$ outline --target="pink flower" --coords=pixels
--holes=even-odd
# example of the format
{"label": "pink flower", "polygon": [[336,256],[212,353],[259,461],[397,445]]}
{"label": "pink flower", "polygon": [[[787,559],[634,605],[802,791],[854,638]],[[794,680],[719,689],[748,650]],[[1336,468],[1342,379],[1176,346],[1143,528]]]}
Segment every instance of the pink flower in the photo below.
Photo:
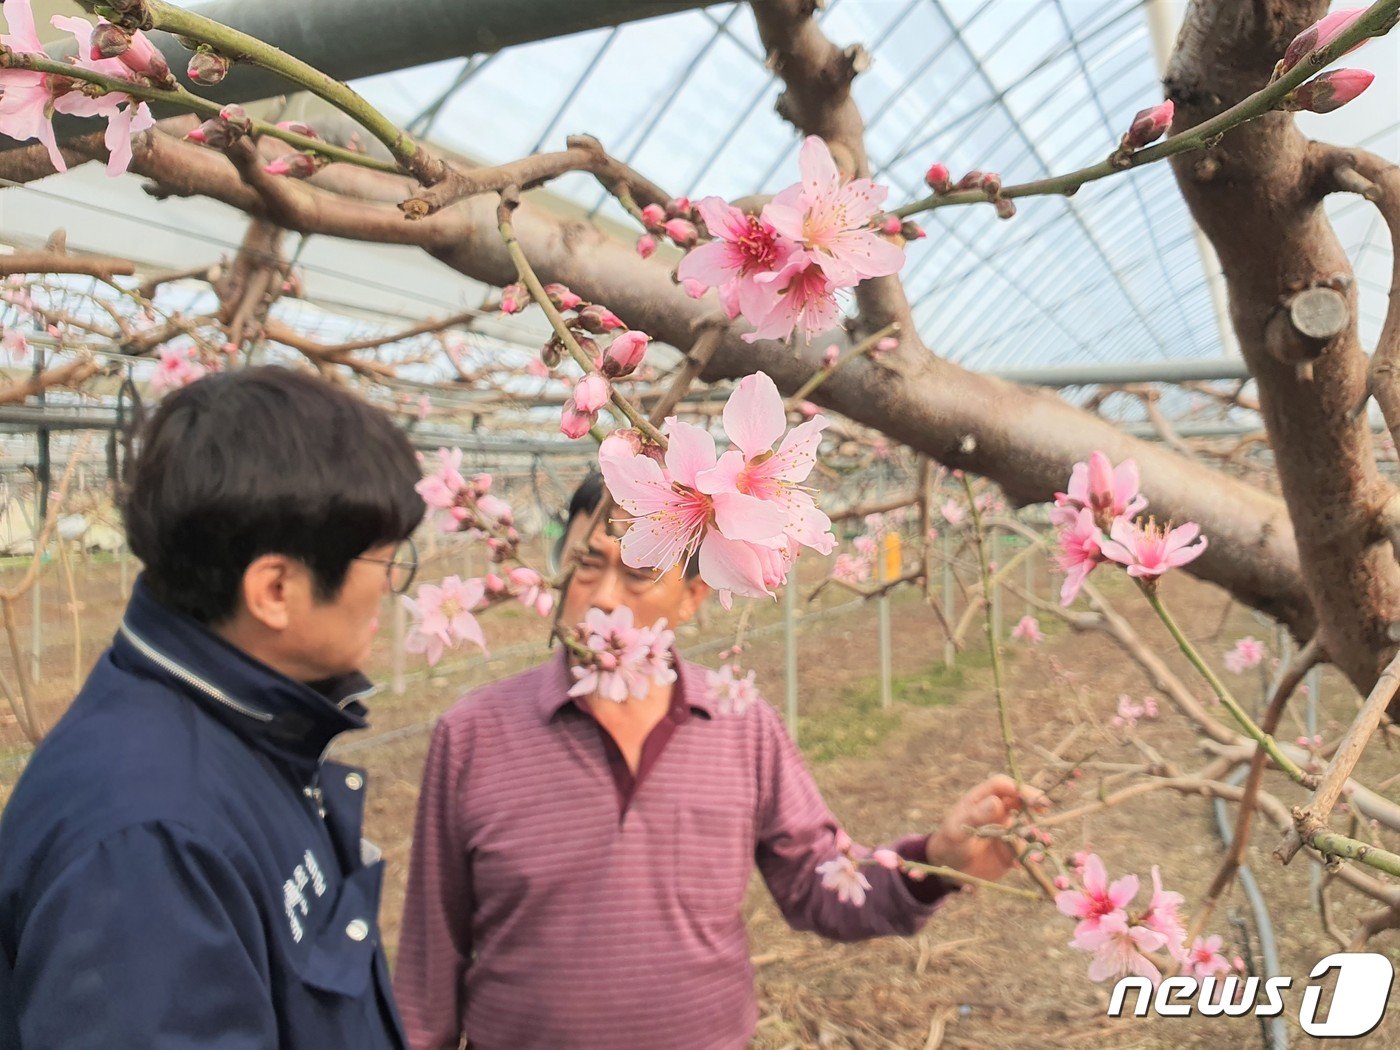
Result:
{"label": "pink flower", "polygon": [[[1309,53],[1329,46],[1359,18],[1366,13],[1366,8],[1352,8],[1330,13],[1301,32],[1291,41],[1279,63],[1276,75],[1280,75],[1292,68]],[[1350,53],[1367,42],[1363,39],[1343,54]]]}
{"label": "pink flower", "polygon": [[1266,652],[1264,644],[1251,636],[1238,640],[1234,648],[1225,655],[1224,662],[1228,670],[1235,674],[1240,674],[1247,670],[1259,666],[1263,659]]}
{"label": "pink flower", "polygon": [[637,239],[635,247],[637,254],[644,259],[650,258],[655,252],[657,248],[657,243],[655,237],[650,234],[643,234]]}
{"label": "pink flower", "polygon": [[839,322],[840,308],[835,295],[836,286],[822,266],[805,255],[795,255],[787,267],[775,273],[759,275],[755,282],[760,285],[770,284],[778,290],[766,313],[756,314],[744,309],[744,316],[755,325],[755,331],[742,334],[743,340],[750,343],[766,339],[785,340],[791,337],[795,329],[801,329],[805,343],[809,342],[814,334],[829,330]]}
{"label": "pink flower", "polygon": [[[170,76],[170,70],[163,55],[143,32],[138,31],[131,34],[129,46],[119,54],[120,61],[138,76],[146,76],[158,82],[167,80]],[[96,59],[102,57],[94,46],[89,53],[91,58]],[[112,25],[102,18],[99,22],[99,27]]]}
{"label": "pink flower", "polygon": [[1074,512],[1087,507],[1094,512],[1094,519],[1101,529],[1107,530],[1114,518],[1135,516],[1147,506],[1147,500],[1139,493],[1139,475],[1135,460],[1127,459],[1116,468],[1102,452],[1094,451],[1087,462],[1074,463],[1067,493],[1056,493],[1051,519],[1057,525],[1067,524],[1074,519]]}
{"label": "pink flower", "polygon": [[541,616],[547,616],[553,607],[554,597],[539,572],[529,567],[518,566],[511,569],[507,574],[511,590],[523,605],[534,610]]}
{"label": "pink flower", "polygon": [[950,172],[947,166],[941,163],[934,163],[926,172],[925,181],[935,194],[947,194],[952,188],[952,182]]}
{"label": "pink flower", "polygon": [[835,579],[850,583],[860,583],[870,578],[871,569],[870,564],[865,560],[845,553],[837,555],[833,568],[832,574]]}
{"label": "pink flower", "polygon": [[665,618],[650,627],[634,626],[632,609],[624,604],[609,613],[597,608],[588,610],[583,624],[576,629],[591,653],[590,657],[578,657],[570,669],[575,681],[569,692],[569,696],[590,696],[621,703],[631,697],[644,698],[655,682],[675,681],[675,675],[669,664],[659,660],[660,654],[669,652],[674,639],[673,632],[666,630]]}
{"label": "pink flower", "polygon": [[578,312],[578,320],[586,330],[595,334],[616,330],[626,327],[621,319],[611,311],[597,304],[590,304]]}
{"label": "pink flower", "polygon": [[708,288],[704,283],[694,278],[687,278],[680,281],[680,285],[688,297],[698,300],[704,296]]}
{"label": "pink flower", "polygon": [[676,275],[683,285],[692,280],[707,288],[718,288],[730,318],[744,316],[752,322],[770,312],[775,296],[772,288],[757,282],[757,276],[782,270],[799,247],[796,243],[778,235],[771,223],[760,217],[747,215],[717,196],[710,196],[698,202],[698,212],[713,240],[690,251],[680,263]]}
{"label": "pink flower", "polygon": [[602,368],[605,375],[614,378],[630,374],[641,364],[646,355],[650,339],[647,334],[637,331],[629,331],[621,334],[615,338],[604,353]]}
{"label": "pink flower", "polygon": [[589,414],[596,413],[603,405],[607,404],[611,393],[611,388],[608,380],[598,373],[588,373],[579,380],[573,391],[573,403],[578,412]]}
{"label": "pink flower", "polygon": [[1012,632],[1012,637],[1019,640],[1023,640],[1032,645],[1040,643],[1043,639],[1043,635],[1039,627],[1037,619],[1030,615],[1024,615]]}
{"label": "pink flower", "polygon": [[[17,141],[37,140],[45,146],[55,170],[66,172],[66,163],[57,145],[51,121],[51,107],[54,101],[46,74],[19,69],[0,69],[0,133]],[[3,10],[10,33],[0,36],[0,46],[16,54],[31,54],[47,57],[37,36],[29,0],[4,0]]]}
{"label": "pink flower", "polygon": [[1139,919],[1140,923],[1165,937],[1167,949],[1174,958],[1180,958],[1186,932],[1178,910],[1186,902],[1182,894],[1172,891],[1165,891],[1162,887],[1159,866],[1153,865],[1151,871],[1153,893],[1147,909]]}
{"label": "pink flower", "polygon": [[760,698],[755,683],[756,672],[751,670],[741,678],[739,669],[733,663],[725,663],[718,670],[710,671],[707,677],[708,694],[723,714],[741,715]]}
{"label": "pink flower", "polygon": [[1210,976],[1221,976],[1231,971],[1231,964],[1221,951],[1223,940],[1220,935],[1212,935],[1208,937],[1197,937],[1182,959],[1182,974],[1200,979]]}
{"label": "pink flower", "polygon": [[184,350],[168,348],[161,351],[159,364],[150,381],[151,389],[157,394],[181,388],[202,378],[206,373],[205,367],[194,358],[196,352],[192,347]]}
{"label": "pink flower", "polygon": [[1163,935],[1145,926],[1136,925],[1130,926],[1122,912],[1107,916],[1096,928],[1076,934],[1070,945],[1093,954],[1088,971],[1089,978],[1097,982],[1132,975],[1145,976],[1155,984],[1161,979],[1161,972],[1143,953],[1160,949],[1167,941]]}
{"label": "pink flower", "polygon": [[816,871],[822,878],[823,888],[837,893],[838,899],[843,903],[850,903],[858,907],[863,905],[871,885],[848,856],[841,855],[817,866]]}
{"label": "pink flower", "polygon": [[592,426],[597,422],[597,412],[581,412],[571,398],[564,406],[561,413],[560,432],[570,439],[578,440],[590,433]]}
{"label": "pink flower", "polygon": [[816,135],[807,137],[799,155],[800,182],[777,194],[764,208],[764,217],[778,234],[802,244],[812,261],[823,270],[834,285],[851,286],[866,278],[885,276],[898,272],[904,262],[904,251],[868,227],[889,191],[867,179],[856,179],[844,184],[826,143]]}
{"label": "pink flower", "polygon": [[1291,107],[1318,113],[1330,113],[1353,100],[1366,90],[1374,80],[1374,73],[1361,69],[1340,69],[1324,73],[1295,89],[1288,96]]}
{"label": "pink flower", "polygon": [[27,359],[29,352],[28,342],[22,330],[15,328],[9,328],[4,331],[3,338],[0,338],[0,345],[11,357],[12,361],[19,362]]}
{"label": "pink flower", "polygon": [[1134,702],[1127,694],[1120,694],[1117,703],[1117,713],[1110,723],[1117,727],[1130,727],[1135,725],[1139,717],[1143,715],[1144,711],[1143,707]]}
{"label": "pink flower", "polygon": [[463,642],[471,642],[486,651],[485,638],[473,613],[485,596],[485,584],[480,578],[464,581],[454,575],[444,579],[440,585],[424,584],[418,588],[416,600],[402,595],[401,600],[412,618],[410,629],[404,641],[404,649],[411,653],[424,653],[430,666],[437,663],[445,649],[455,648]]}
{"label": "pink flower", "polygon": [[1167,100],[1159,104],[1142,110],[1135,115],[1128,131],[1123,138],[1123,147],[1129,149],[1139,149],[1157,140],[1169,129],[1174,115],[1174,104],[1172,100]]}
{"label": "pink flower", "polygon": [[966,517],[966,509],[954,499],[950,498],[941,506],[940,510],[947,523],[955,528],[962,524]]}
{"label": "pink flower", "polygon": [[439,464],[437,471],[416,483],[415,489],[429,507],[440,510],[450,510],[457,502],[458,496],[466,487],[466,482],[460,472],[462,450],[441,448],[438,452]]}
{"label": "pink flower", "polygon": [[663,207],[657,204],[650,204],[641,209],[641,216],[643,223],[650,227],[658,227],[665,221],[666,213]]}
{"label": "pink flower", "polygon": [[899,347],[899,340],[894,337],[887,337],[878,341],[876,345],[870,353],[870,356],[875,357],[885,354],[894,350]]}
{"label": "pink flower", "polygon": [[1140,527],[1121,518],[1114,520],[1109,540],[1100,545],[1105,557],[1128,567],[1129,575],[1139,578],[1155,579],[1171,569],[1190,563],[1206,549],[1207,541],[1205,537],[1198,538],[1200,530],[1198,525],[1188,522],[1169,531],[1152,523]]}
{"label": "pink flower", "polygon": [[1102,538],[1091,511],[1087,509],[1082,509],[1074,513],[1068,524],[1062,524],[1059,534],[1060,549],[1056,556],[1060,570],[1067,574],[1061,589],[1061,606],[1067,606],[1072,603],[1090,572],[1104,560],[1101,544]]}
{"label": "pink flower", "polygon": [[[716,498],[735,493],[780,509],[787,518],[784,532],[798,543],[828,555],[836,543],[829,518],[818,508],[811,494],[801,486],[814,467],[822,432],[829,422],[819,415],[786,433],[786,414],[782,397],[770,377],[760,371],[744,377],[730,397],[723,412],[724,429],[734,447],[719,457],[714,467],[696,474],[697,489]],[[728,516],[730,509],[746,514],[749,503],[716,502],[716,523],[721,532],[736,537],[742,527]]]}
{"label": "pink flower", "polygon": [[831,369],[835,367],[839,358],[839,350],[836,344],[832,344],[823,352],[822,361],[822,367],[825,369]]}
{"label": "pink flower", "polygon": [[[82,117],[102,116],[109,120],[103,141],[109,153],[107,173],[111,178],[128,170],[132,158],[131,137],[154,126],[154,119],[147,104],[114,92],[94,98],[75,90],[54,98],[53,107],[55,111]],[[122,59],[91,59],[91,37],[94,27],[86,19],[53,15],[51,22],[55,27],[72,33],[77,43],[77,66],[120,79],[132,79],[132,74]]]}
{"label": "pink flower", "polygon": [[1085,856],[1080,874],[1083,890],[1068,890],[1057,893],[1055,900],[1057,909],[1063,914],[1080,920],[1076,928],[1076,936],[1097,930],[1106,919],[1123,911],[1138,892],[1139,880],[1136,875],[1126,875],[1108,884],[1105,866],[1096,853]]}
{"label": "pink flower", "polygon": [[760,553],[765,547],[782,541],[789,516],[782,506],[735,491],[710,494],[699,491],[697,477],[717,464],[714,438],[706,431],[673,418],[667,421],[668,447],[662,464],[642,453],[600,456],[600,465],[608,490],[619,505],[633,517],[621,543],[623,562],[633,568],[653,568],[660,574],[698,554],[701,577],[714,588],[752,597],[772,596],[764,580],[772,565]]}

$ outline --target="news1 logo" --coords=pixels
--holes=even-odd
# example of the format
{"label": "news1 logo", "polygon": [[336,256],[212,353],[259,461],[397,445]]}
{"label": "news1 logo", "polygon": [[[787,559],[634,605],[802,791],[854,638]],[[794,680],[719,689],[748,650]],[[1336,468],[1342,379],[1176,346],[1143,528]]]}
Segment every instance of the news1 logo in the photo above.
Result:
{"label": "news1 logo", "polygon": [[[1374,953],[1335,953],[1319,961],[1313,968],[1299,1004],[1298,1021],[1304,1032],[1313,1037],[1354,1038],[1368,1034],[1379,1024],[1386,1010],[1395,971],[1388,957]],[[1148,978],[1136,976],[1121,978],[1113,989],[1107,1013],[1112,1017],[1122,1017],[1129,989],[1138,991],[1132,1014],[1140,1018],[1150,1012],[1165,1017],[1186,1017],[1195,1012],[1203,1016],[1276,1016],[1285,1009],[1284,994],[1292,985],[1292,977],[1242,977],[1232,974],[1221,979],[1213,976],[1202,979],[1184,975],[1165,978],[1154,988]],[[1336,970],[1335,986],[1325,1021],[1317,1019],[1323,987],[1317,980]],[[1262,986],[1264,1001],[1258,1001]]]}

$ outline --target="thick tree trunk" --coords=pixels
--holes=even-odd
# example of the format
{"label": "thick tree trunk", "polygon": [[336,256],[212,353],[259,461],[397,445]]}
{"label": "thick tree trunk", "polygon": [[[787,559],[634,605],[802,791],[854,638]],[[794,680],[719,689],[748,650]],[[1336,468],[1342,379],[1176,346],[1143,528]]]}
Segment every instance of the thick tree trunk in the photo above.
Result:
{"label": "thick tree trunk", "polygon": [[[1395,491],[1377,470],[1365,416],[1367,359],[1359,344],[1356,325],[1356,289],[1351,266],[1320,204],[1332,181],[1318,161],[1322,155],[1298,130],[1290,113],[1274,113],[1234,130],[1206,155],[1184,155],[1172,161],[1190,210],[1219,253],[1229,291],[1232,320],[1244,355],[1259,386],[1260,403],[1293,527],[1304,583],[1315,607],[1327,656],[1365,693],[1389,658],[1388,625],[1400,618],[1400,568],[1377,523],[1380,510]],[[1175,101],[1177,127],[1194,126],[1266,83],[1275,62],[1294,35],[1327,12],[1326,0],[1212,0],[1190,6],[1167,76],[1168,95]],[[1340,332],[1330,339],[1305,336],[1290,318],[1289,308],[1299,291],[1331,288],[1331,301],[1344,308]]]}

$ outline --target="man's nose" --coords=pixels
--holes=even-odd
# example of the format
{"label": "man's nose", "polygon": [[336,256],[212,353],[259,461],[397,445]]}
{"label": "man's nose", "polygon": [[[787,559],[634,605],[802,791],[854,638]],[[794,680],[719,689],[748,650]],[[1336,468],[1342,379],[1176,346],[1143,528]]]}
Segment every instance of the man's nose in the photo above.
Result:
{"label": "man's nose", "polygon": [[607,613],[614,611],[618,604],[621,596],[621,573],[618,566],[608,566],[602,573],[593,591],[591,598],[591,605]]}

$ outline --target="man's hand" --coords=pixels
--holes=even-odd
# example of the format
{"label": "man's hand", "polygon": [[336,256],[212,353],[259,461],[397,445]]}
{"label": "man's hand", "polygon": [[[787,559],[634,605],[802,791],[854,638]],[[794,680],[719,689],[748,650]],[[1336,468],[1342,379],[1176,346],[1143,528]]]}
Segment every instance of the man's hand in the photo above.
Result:
{"label": "man's hand", "polygon": [[1018,796],[1014,781],[1008,776],[999,774],[989,778],[966,793],[953,807],[938,830],[928,839],[927,854],[929,863],[954,869],[971,876],[991,881],[999,880],[1016,863],[1012,848],[1002,839],[977,836],[972,830],[987,825],[1011,826],[1015,812],[1030,806],[1041,811],[1049,807],[1043,792],[1025,785]]}

